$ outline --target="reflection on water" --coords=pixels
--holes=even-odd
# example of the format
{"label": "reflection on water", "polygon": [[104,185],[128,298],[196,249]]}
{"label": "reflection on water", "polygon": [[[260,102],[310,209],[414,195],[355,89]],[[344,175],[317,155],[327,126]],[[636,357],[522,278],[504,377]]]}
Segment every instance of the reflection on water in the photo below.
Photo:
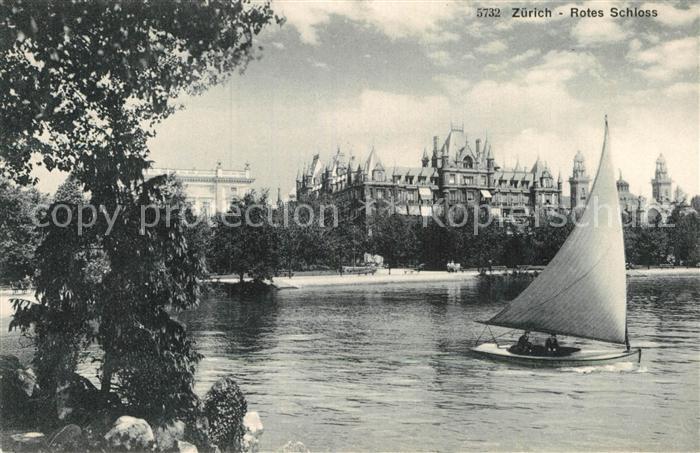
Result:
{"label": "reflection on water", "polygon": [[313,450],[378,450],[553,449],[557,450],[660,449],[698,450],[699,396],[699,288],[692,276],[631,279],[629,324],[634,344],[645,348],[641,365],[626,363],[605,366],[551,370],[519,368],[472,357],[467,351],[484,327],[474,322],[494,314],[505,303],[478,285],[477,281],[288,290],[258,299],[210,296],[197,311],[184,316],[206,358],[199,367],[197,391],[203,394],[218,377],[232,373],[240,382],[252,408],[259,411],[265,424],[264,448],[278,449],[289,440],[300,440]]}

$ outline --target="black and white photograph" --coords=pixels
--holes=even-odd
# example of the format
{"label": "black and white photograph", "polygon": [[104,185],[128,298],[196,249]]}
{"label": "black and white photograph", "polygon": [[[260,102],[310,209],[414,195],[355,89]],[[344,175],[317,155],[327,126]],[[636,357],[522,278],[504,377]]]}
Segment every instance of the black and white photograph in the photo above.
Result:
{"label": "black and white photograph", "polygon": [[700,452],[700,4],[694,1],[237,0],[0,0],[0,452],[310,453],[315,452]]}

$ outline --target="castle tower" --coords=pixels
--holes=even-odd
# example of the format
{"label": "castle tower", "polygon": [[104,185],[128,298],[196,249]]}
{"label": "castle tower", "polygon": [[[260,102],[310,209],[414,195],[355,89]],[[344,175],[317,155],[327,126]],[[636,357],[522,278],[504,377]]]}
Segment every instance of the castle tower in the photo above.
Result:
{"label": "castle tower", "polygon": [[652,196],[655,201],[661,204],[666,203],[671,201],[672,191],[671,189],[672,181],[668,173],[666,162],[664,157],[661,153],[656,161],[655,178],[651,180],[652,188]]}
{"label": "castle tower", "polygon": [[429,157],[426,149],[424,149],[424,151],[421,162],[422,162],[422,167],[428,167],[429,163],[430,163],[430,159]]}
{"label": "castle tower", "polygon": [[629,192],[629,184],[623,179],[622,174],[620,169],[619,176],[619,178],[616,183],[618,193],[624,193]]}
{"label": "castle tower", "polygon": [[431,162],[431,166],[434,168],[439,168],[439,163],[440,163],[438,155],[439,137],[434,135],[433,140],[433,148]]}
{"label": "castle tower", "polygon": [[588,198],[590,179],[586,172],[584,155],[578,150],[574,159],[572,178],[569,178],[570,190],[571,209],[584,208]]}

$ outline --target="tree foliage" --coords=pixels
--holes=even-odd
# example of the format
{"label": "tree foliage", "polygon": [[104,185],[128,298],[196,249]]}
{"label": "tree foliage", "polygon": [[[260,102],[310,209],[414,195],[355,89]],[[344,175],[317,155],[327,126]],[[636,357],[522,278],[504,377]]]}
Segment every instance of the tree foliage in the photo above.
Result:
{"label": "tree foliage", "polygon": [[244,68],[254,55],[254,37],[274,18],[269,5],[244,1],[172,2],[168,0],[99,2],[88,0],[67,2],[59,0],[39,1],[8,0],[0,3],[0,78],[3,82],[0,99],[0,155],[3,159],[2,171],[22,183],[31,181],[32,153],[40,153],[44,167],[74,172],[90,191],[120,183],[128,185],[139,179],[148,162],[146,140],[154,134],[153,126],[175,111],[175,98],[184,93],[199,93],[213,84],[222,82],[235,70]]}
{"label": "tree foliage", "polygon": [[33,218],[40,205],[46,202],[47,198],[34,189],[24,189],[17,187],[7,180],[0,177],[0,284],[6,284],[18,281],[33,276],[36,267],[35,250],[41,240],[41,235],[34,223]]}
{"label": "tree foliage", "polygon": [[[81,212],[95,225],[81,232],[76,219],[81,206],[71,199],[61,215],[72,217],[65,228],[50,222],[39,231],[44,239],[36,254],[38,304],[17,303],[13,326],[28,331],[33,325],[37,349],[34,362],[45,389],[54,388],[61,375],[74,371],[78,353],[95,342],[102,349],[101,390],[105,396],[114,390],[140,414],[149,417],[173,415],[193,407],[192,383],[198,356],[184,328],[170,313],[193,307],[198,301],[199,281],[205,270],[202,251],[189,241],[199,237],[185,226],[186,208],[170,181],[163,177],[143,181],[143,171],[149,166],[147,142],[156,124],[175,111],[177,97],[183,93],[196,94],[227,79],[234,70],[242,70],[255,55],[254,36],[275,19],[268,4],[243,1],[173,2],[165,0],[96,2],[91,0],[10,1],[0,1],[0,172],[21,184],[30,183],[34,156],[39,156],[38,165],[70,172],[93,206],[100,206],[117,219],[111,226],[102,212]],[[150,228],[141,228],[145,207]]]}

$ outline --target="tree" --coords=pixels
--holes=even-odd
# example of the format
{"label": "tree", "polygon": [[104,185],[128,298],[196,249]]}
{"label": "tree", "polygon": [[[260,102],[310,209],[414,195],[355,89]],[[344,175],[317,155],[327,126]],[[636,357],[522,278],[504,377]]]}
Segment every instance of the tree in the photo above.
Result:
{"label": "tree", "polygon": [[673,252],[677,264],[686,263],[695,264],[700,256],[700,216],[697,212],[683,213],[679,206],[672,213],[668,222],[674,226],[669,229],[669,242]]}
{"label": "tree", "polygon": [[271,214],[266,191],[258,195],[255,191],[251,191],[241,199],[233,201],[231,207],[228,212],[217,218],[211,245],[211,260],[216,271],[222,273],[233,273],[238,275],[242,284],[246,275],[258,282],[271,279],[276,275],[279,265],[278,236],[270,220]]}
{"label": "tree", "polygon": [[635,230],[637,238],[636,244],[638,264],[648,265],[646,266],[661,264],[667,262],[668,251],[668,238],[666,229],[661,227],[654,227],[644,228],[640,227]]}
{"label": "tree", "polygon": [[0,79],[3,83],[0,98],[0,154],[3,159],[2,171],[22,184],[31,181],[32,153],[40,153],[44,166],[73,172],[88,190],[136,181],[148,165],[146,140],[154,134],[154,126],[175,111],[175,98],[183,93],[199,94],[210,86],[223,81],[235,70],[242,70],[255,55],[254,38],[274,17],[269,5],[244,1],[212,0],[206,2],[132,1],[97,2],[90,0],[65,1],[53,0],[38,2],[21,0],[0,3]]}
{"label": "tree", "polygon": [[[201,253],[188,245],[186,227],[179,214],[165,221],[168,206],[177,214],[187,209],[168,193],[169,182],[163,177],[143,181],[143,170],[149,167],[147,139],[154,135],[155,125],[174,112],[176,99],[182,93],[197,94],[244,68],[255,55],[254,38],[274,17],[269,5],[243,1],[211,0],[207,2],[131,1],[97,2],[89,0],[0,2],[0,158],[0,171],[22,185],[32,182],[32,155],[40,155],[43,167],[71,172],[90,197],[90,203],[120,217],[111,227],[100,214],[87,234],[79,234],[76,217],[78,206],[71,205],[72,221],[64,228],[50,223],[41,233],[46,237],[37,251],[39,274],[37,281],[38,305],[18,304],[12,326],[27,330],[34,325],[37,350],[35,358],[39,378],[47,390],[54,389],[61,374],[75,370],[74,353],[96,342],[102,349],[101,390],[105,398],[114,389],[142,415],[152,417],[177,414],[192,407],[194,398],[192,387],[195,366],[199,357],[183,326],[169,314],[196,305],[204,266]],[[143,228],[141,215],[146,206],[148,227]]]}
{"label": "tree", "polygon": [[383,256],[386,263],[390,268],[406,264],[414,259],[416,248],[417,250],[417,240],[409,218],[397,214],[383,215],[378,214],[372,220],[372,236],[370,240],[370,244],[373,252]]}
{"label": "tree", "polygon": [[33,220],[37,207],[46,202],[47,198],[34,189],[22,189],[14,185],[9,181],[0,177],[0,283],[5,284],[33,276],[36,267],[35,252],[41,240],[41,234]]}

